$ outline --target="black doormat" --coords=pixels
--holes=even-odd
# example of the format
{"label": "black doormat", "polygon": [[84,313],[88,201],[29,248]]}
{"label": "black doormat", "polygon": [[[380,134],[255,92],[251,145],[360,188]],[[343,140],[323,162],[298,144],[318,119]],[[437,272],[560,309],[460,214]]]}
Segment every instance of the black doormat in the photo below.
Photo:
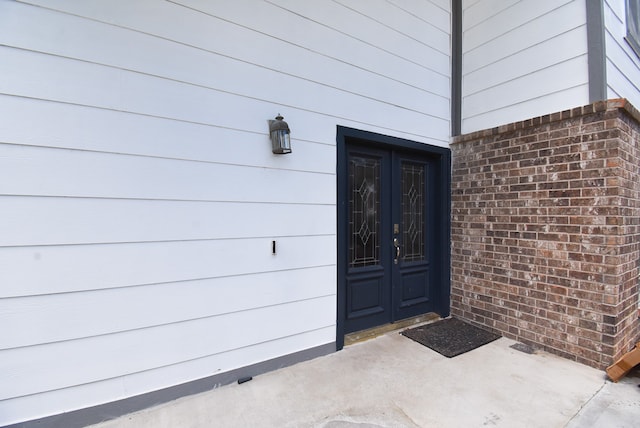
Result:
{"label": "black doormat", "polygon": [[455,318],[450,318],[410,329],[405,330],[401,334],[449,358],[462,354],[498,339],[500,335],[489,332]]}

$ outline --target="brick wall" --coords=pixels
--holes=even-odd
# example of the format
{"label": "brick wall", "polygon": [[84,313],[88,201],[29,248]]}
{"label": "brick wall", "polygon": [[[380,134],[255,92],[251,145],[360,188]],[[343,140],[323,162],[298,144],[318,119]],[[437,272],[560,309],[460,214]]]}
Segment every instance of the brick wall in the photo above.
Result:
{"label": "brick wall", "polygon": [[638,279],[640,263],[640,113],[624,99],[606,101],[466,135],[456,137],[451,146],[453,156],[452,191],[452,314],[500,332],[505,336],[598,368],[604,368],[633,347],[640,334],[638,315]]}

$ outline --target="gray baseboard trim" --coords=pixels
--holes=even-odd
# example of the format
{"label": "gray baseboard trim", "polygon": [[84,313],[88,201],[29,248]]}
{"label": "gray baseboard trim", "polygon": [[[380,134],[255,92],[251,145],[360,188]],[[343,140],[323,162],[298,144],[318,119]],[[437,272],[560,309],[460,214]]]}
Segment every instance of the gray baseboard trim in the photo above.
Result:
{"label": "gray baseboard trim", "polygon": [[273,359],[212,376],[125,399],[87,408],[11,425],[4,428],[79,428],[113,419],[134,412],[172,401],[179,398],[208,391],[237,381],[237,380],[255,376],[286,367],[301,362],[332,353],[336,351],[336,342],[327,344],[279,357]]}

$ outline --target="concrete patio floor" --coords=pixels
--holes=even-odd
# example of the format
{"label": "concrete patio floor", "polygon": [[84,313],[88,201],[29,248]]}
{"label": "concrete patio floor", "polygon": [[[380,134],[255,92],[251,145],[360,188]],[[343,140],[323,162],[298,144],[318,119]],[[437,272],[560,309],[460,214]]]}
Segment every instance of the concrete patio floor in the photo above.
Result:
{"label": "concrete patio floor", "polygon": [[303,427],[326,428],[427,427],[571,427],[640,427],[640,378],[634,373],[618,383],[607,382],[604,372],[540,351],[530,354],[510,348],[516,342],[503,338],[464,354],[449,359],[401,335],[395,331],[365,342],[352,345],[339,352],[255,377],[249,382],[224,386],[211,391],[181,399],[97,425],[101,428],[148,427]]}

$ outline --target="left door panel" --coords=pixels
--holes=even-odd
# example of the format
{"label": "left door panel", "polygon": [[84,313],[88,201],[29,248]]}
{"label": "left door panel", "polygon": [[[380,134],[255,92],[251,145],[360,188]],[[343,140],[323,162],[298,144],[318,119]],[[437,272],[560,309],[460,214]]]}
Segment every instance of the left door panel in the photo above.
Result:
{"label": "left door panel", "polygon": [[391,322],[391,306],[390,273],[388,267],[389,252],[385,244],[389,242],[388,230],[384,225],[388,223],[389,216],[390,196],[388,179],[390,172],[390,156],[388,152],[371,149],[350,147],[347,156],[348,179],[347,204],[348,219],[347,232],[348,241],[346,287],[346,310],[345,331],[348,333]]}

